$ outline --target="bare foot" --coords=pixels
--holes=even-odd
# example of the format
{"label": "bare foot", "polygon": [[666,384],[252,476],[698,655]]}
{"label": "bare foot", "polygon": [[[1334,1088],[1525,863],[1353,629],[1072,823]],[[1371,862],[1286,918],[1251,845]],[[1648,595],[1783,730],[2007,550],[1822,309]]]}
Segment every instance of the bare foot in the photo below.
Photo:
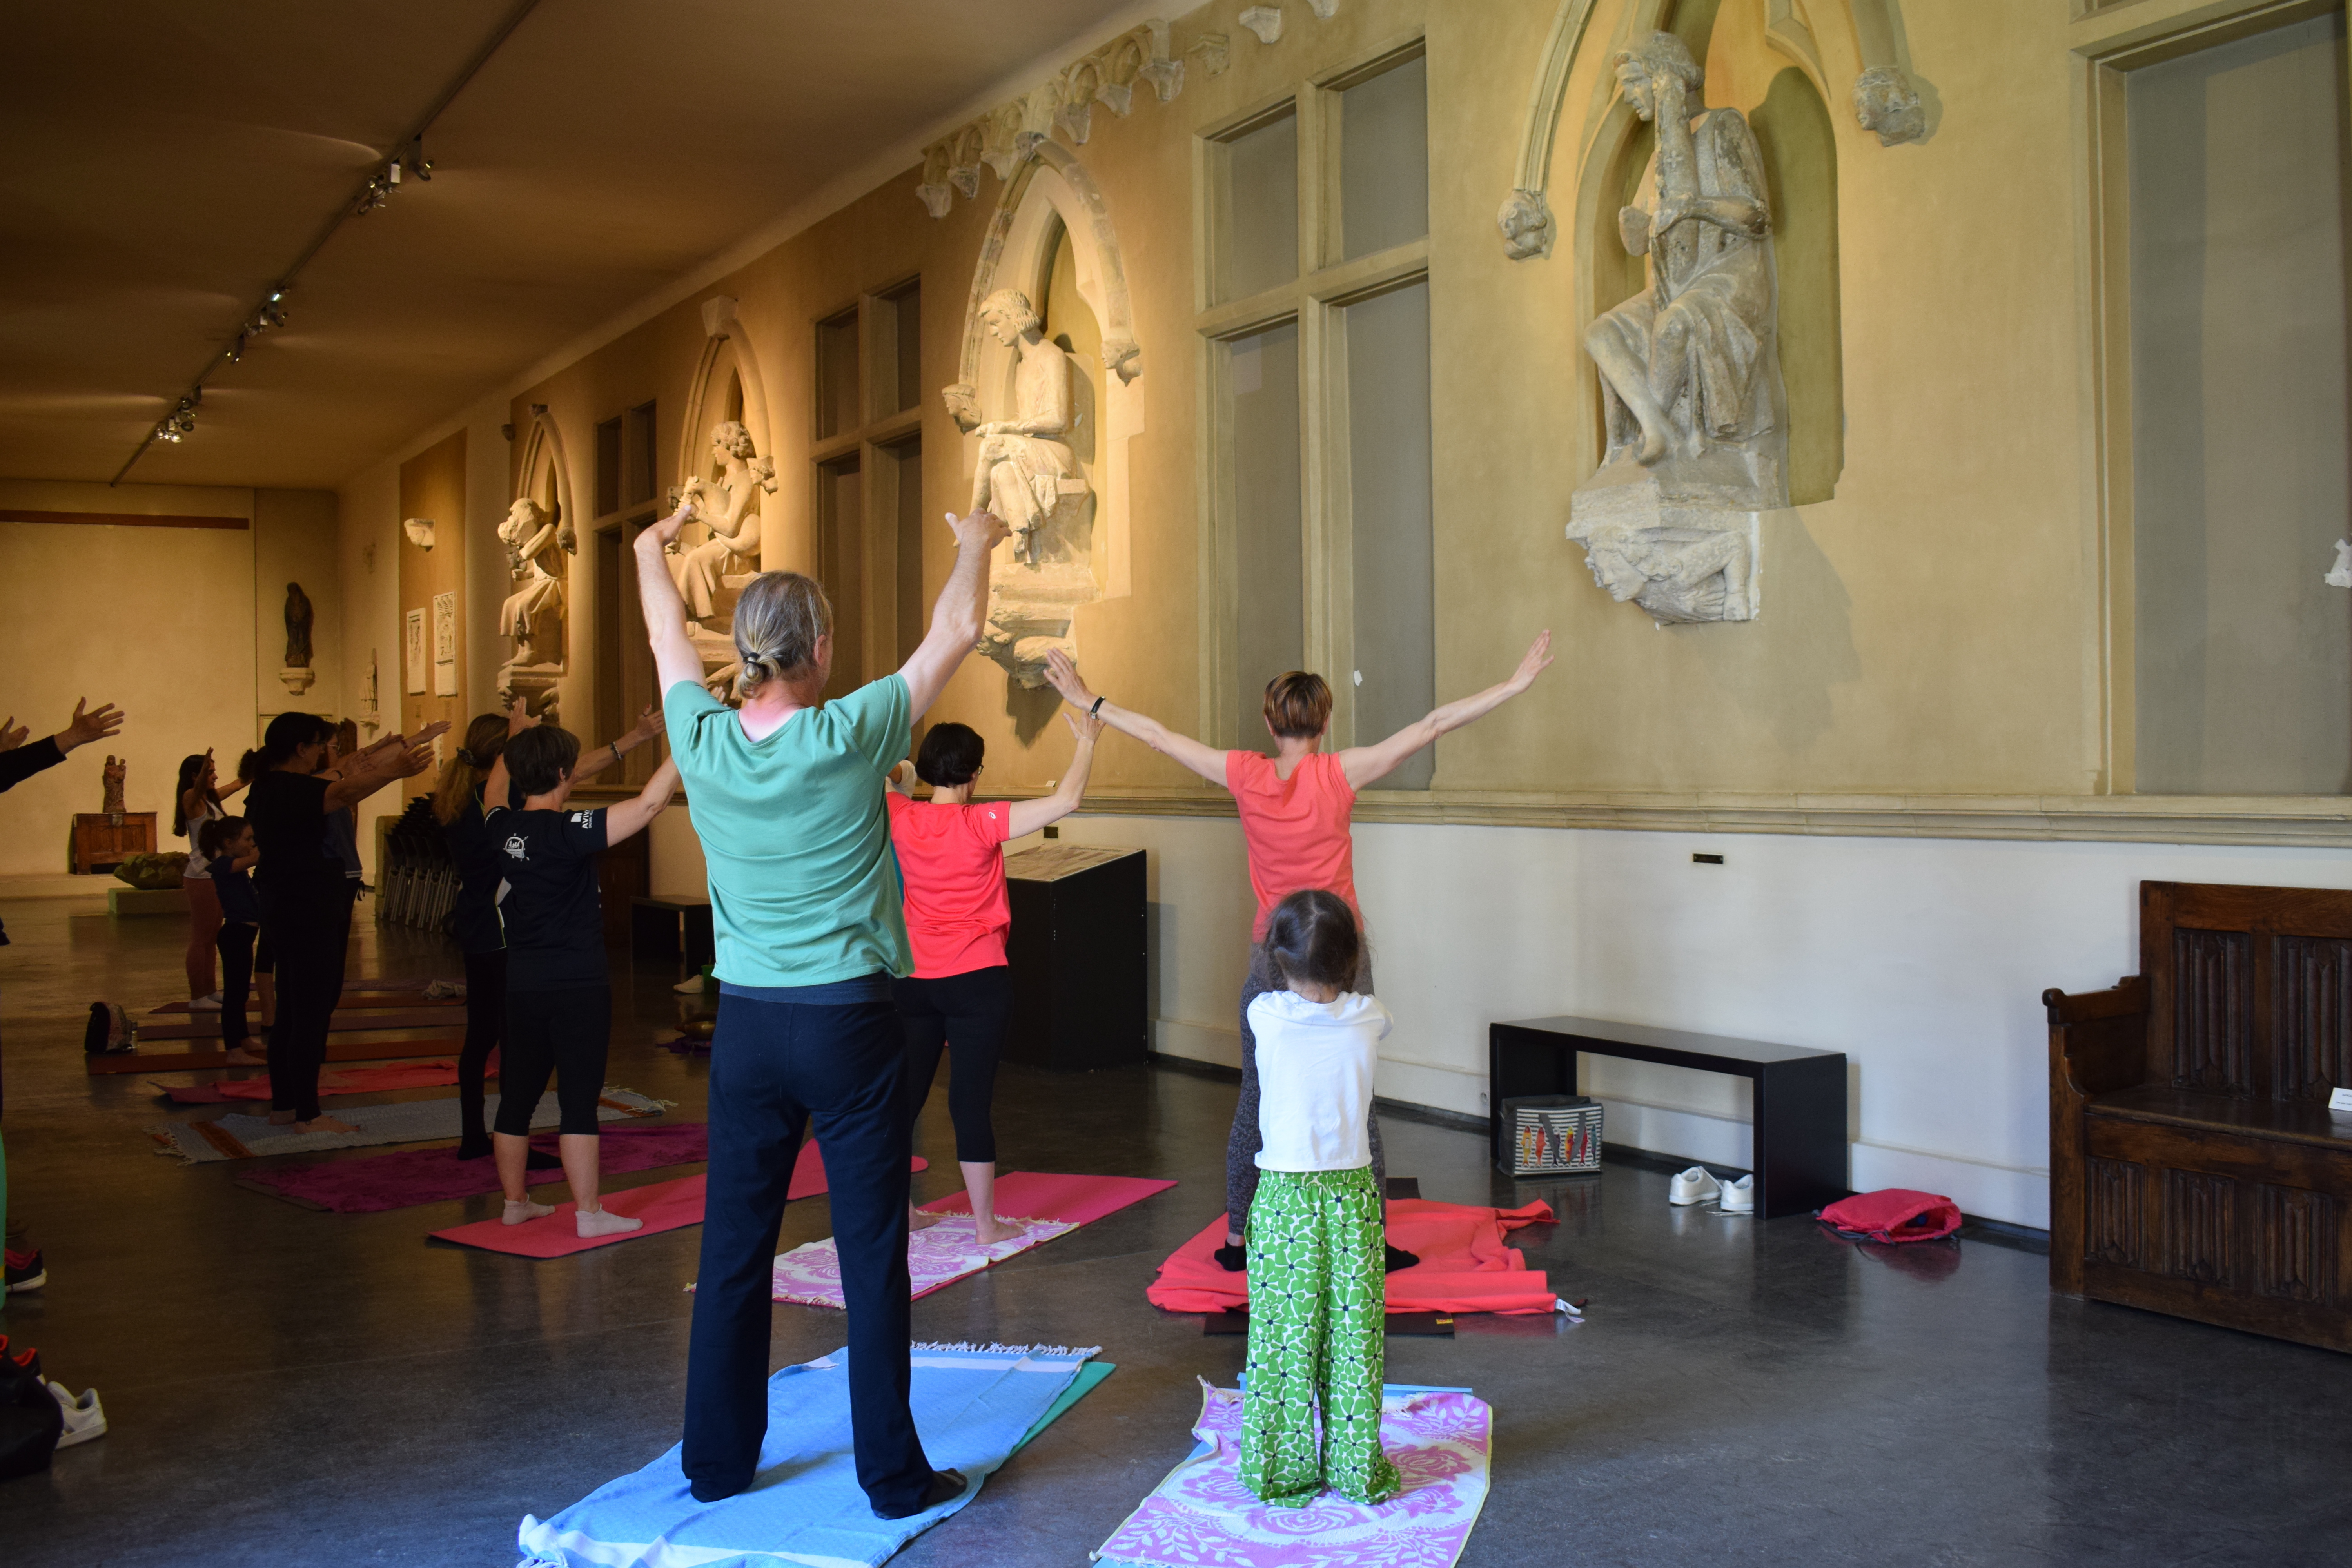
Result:
{"label": "bare foot", "polygon": [[225,1060],[231,1066],[251,1067],[267,1066],[266,1058],[249,1046],[242,1046],[227,1050]]}
{"label": "bare foot", "polygon": [[927,1212],[910,1205],[909,1215],[909,1230],[923,1230],[934,1226],[951,1216],[944,1214]]}
{"label": "bare foot", "polygon": [[1025,1233],[1026,1225],[992,1215],[979,1217],[975,1227],[979,1242],[985,1247],[1013,1239]]}
{"label": "bare foot", "polygon": [[355,1132],[362,1130],[356,1125],[345,1122],[333,1116],[322,1115],[309,1121],[297,1121],[293,1123],[301,1132]]}

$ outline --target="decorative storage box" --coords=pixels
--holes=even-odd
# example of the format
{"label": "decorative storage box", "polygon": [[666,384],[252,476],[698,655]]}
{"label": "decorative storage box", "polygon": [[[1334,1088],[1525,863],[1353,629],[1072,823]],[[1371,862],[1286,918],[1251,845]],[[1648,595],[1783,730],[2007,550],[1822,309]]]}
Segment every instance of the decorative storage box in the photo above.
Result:
{"label": "decorative storage box", "polygon": [[1552,1095],[1509,1099],[1503,1102],[1507,1173],[1517,1176],[1598,1173],[1602,1142],[1602,1105],[1589,1097]]}

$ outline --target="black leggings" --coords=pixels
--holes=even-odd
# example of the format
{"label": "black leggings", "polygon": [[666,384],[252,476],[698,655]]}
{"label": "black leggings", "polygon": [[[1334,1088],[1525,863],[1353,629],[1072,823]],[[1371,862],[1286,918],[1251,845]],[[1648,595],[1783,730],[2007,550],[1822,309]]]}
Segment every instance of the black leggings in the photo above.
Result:
{"label": "black leggings", "polygon": [[607,1059],[613,1008],[608,984],[549,991],[509,993],[507,1036],[501,1060],[501,1098],[494,1126],[499,1134],[528,1137],[533,1114],[552,1073],[557,1079],[562,1134],[595,1136],[599,1130],[597,1112]]}
{"label": "black leggings", "polygon": [[928,1098],[943,1046],[950,1050],[950,1109],[960,1163],[988,1163],[996,1161],[991,1110],[995,1076],[1013,999],[1009,967],[998,965],[937,979],[895,980],[893,989],[904,1032],[903,1070],[905,1113],[910,1127]]}
{"label": "black leggings", "polygon": [[264,903],[263,932],[277,959],[278,1005],[269,1044],[268,1064],[274,1110],[293,1112],[298,1121],[310,1121],[321,1115],[317,1090],[333,1015],[340,1001],[345,971],[355,886],[339,886],[312,898],[280,899]]}
{"label": "black leggings", "polygon": [[247,1001],[254,967],[254,952],[259,928],[252,922],[225,921],[218,931],[216,944],[223,968],[223,999],[220,1013],[224,1047],[230,1049],[240,1047],[248,1035]]}
{"label": "black leggings", "polygon": [[461,1136],[461,1150],[487,1151],[488,1144],[483,1121],[488,1058],[500,1046],[507,1026],[507,952],[500,949],[465,954],[467,1027],[458,1066]]}

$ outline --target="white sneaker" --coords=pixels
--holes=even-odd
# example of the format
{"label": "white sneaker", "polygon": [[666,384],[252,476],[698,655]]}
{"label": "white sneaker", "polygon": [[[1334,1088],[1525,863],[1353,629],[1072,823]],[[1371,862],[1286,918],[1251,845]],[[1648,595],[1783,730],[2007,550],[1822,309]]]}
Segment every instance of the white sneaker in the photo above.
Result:
{"label": "white sneaker", "polygon": [[1730,1214],[1752,1214],[1754,1210],[1754,1187],[1752,1175],[1745,1175],[1735,1181],[1717,1184],[1720,1212]]}
{"label": "white sneaker", "polygon": [[57,1445],[59,1449],[103,1436],[108,1432],[108,1423],[95,1388],[87,1390],[77,1398],[61,1384],[48,1380],[47,1386],[60,1406],[64,1416],[64,1426]]}
{"label": "white sneaker", "polygon": [[208,995],[192,1000],[189,1005],[192,1011],[204,1010],[219,1010],[223,1005],[223,994],[217,991]]}
{"label": "white sneaker", "polygon": [[1704,1167],[1695,1165],[1673,1176],[1670,1187],[1670,1204],[1678,1206],[1697,1205],[1718,1196],[1721,1191],[1719,1184]]}

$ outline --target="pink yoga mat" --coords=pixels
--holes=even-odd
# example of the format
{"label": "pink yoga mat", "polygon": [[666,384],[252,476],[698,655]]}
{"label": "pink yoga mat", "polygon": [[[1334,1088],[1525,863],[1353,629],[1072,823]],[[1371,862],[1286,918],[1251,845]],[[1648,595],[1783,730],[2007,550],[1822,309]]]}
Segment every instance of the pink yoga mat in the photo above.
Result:
{"label": "pink yoga mat", "polygon": [[[406,1062],[321,1074],[318,1092],[320,1098],[450,1085],[459,1081],[455,1061],[446,1060]],[[158,1086],[175,1103],[189,1104],[268,1100],[272,1092],[265,1077],[193,1086]]]}
{"label": "pink yoga mat", "polygon": [[[1002,1175],[996,1184],[994,1206],[1000,1215],[1055,1221],[1077,1226],[1092,1222],[1179,1184],[1171,1180],[1015,1171]],[[969,1193],[961,1189],[950,1195],[920,1206],[928,1213],[971,1214]]]}
{"label": "pink yoga mat", "polygon": [[[602,1196],[602,1205],[611,1212],[646,1220],[639,1230],[589,1239],[577,1237],[572,1218],[577,1205],[566,1201],[551,1215],[510,1227],[496,1218],[433,1232],[436,1238],[488,1250],[540,1258],[560,1258],[588,1249],[700,1223],[703,1217],[705,1176],[698,1175]],[[787,1197],[795,1200],[828,1191],[820,1152],[814,1141],[803,1142]],[[910,1172],[928,1169],[928,1161],[918,1155],[910,1161]]]}
{"label": "pink yoga mat", "polygon": [[[497,1193],[500,1186],[492,1159],[457,1161],[452,1148],[400,1150],[367,1157],[253,1171],[240,1177],[242,1184],[264,1187],[285,1197],[341,1214],[372,1213]],[[703,1161],[707,1158],[707,1129],[702,1123],[660,1123],[642,1126],[607,1125],[601,1131],[600,1162],[604,1173],[614,1174]],[[530,1173],[533,1185],[561,1184],[562,1172],[548,1169]],[[556,1134],[543,1133],[533,1137],[532,1147],[550,1153],[557,1152]]]}
{"label": "pink yoga mat", "polygon": [[[1541,1200],[1512,1211],[1413,1199],[1390,1202],[1388,1234],[1391,1243],[1422,1258],[1422,1264],[1387,1275],[1386,1303],[1389,1311],[1530,1313],[1555,1310],[1555,1296],[1543,1271],[1528,1269],[1522,1254],[1504,1242],[1507,1232],[1553,1219],[1553,1210]],[[1224,1239],[1224,1218],[1221,1215],[1164,1262],[1146,1296],[1157,1307],[1178,1312],[1222,1312],[1246,1305],[1247,1275],[1224,1270],[1213,1257]]]}

